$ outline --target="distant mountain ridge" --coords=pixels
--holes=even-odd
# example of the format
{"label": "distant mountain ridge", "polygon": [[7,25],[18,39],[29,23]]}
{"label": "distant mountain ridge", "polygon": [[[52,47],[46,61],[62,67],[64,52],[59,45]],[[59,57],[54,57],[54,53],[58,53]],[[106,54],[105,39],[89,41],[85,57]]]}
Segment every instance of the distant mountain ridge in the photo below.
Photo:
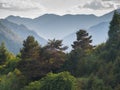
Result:
{"label": "distant mountain ridge", "polygon": [[[4,41],[5,42],[8,49],[12,52],[16,54],[19,52],[20,48],[22,48],[22,46],[23,40],[24,40],[30,35],[34,36],[36,40],[41,44],[39,45],[45,45],[47,42],[48,41],[38,35],[37,33],[33,31],[28,29],[27,27],[23,25],[19,25],[4,19],[1,19],[0,22],[1,24],[0,31],[3,33],[1,33],[2,35],[2,37],[1,36],[0,38],[1,40],[0,41]],[[7,37],[6,38],[6,39],[1,38],[3,37]],[[12,40],[13,44],[12,46],[11,42]],[[3,31],[7,31],[4,33],[2,32]],[[2,26],[2,25],[5,27],[4,29]]]}
{"label": "distant mountain ridge", "polygon": [[18,24],[23,24],[29,28],[30,29],[34,30],[41,36],[45,37],[47,39],[54,39],[52,38],[60,39],[82,28],[82,29],[86,29],[90,28],[90,27],[100,23],[102,22],[106,22],[111,20],[112,16],[112,14],[110,15],[106,15],[99,17],[92,15],[68,15],[60,16],[51,14],[47,14],[45,15],[44,15],[34,19],[22,18],[20,17],[10,16],[6,18],[7,20]]}
{"label": "distant mountain ridge", "polygon": [[[8,50],[14,53],[18,53],[20,48],[21,46],[22,48],[22,42],[20,38],[13,32],[11,32],[13,31],[9,29],[0,22],[0,43],[4,42],[5,43],[7,48],[8,48]],[[18,44],[18,42],[19,42],[19,43]]]}
{"label": "distant mountain ridge", "polygon": [[43,38],[39,36],[36,32],[33,31],[35,30],[32,30],[28,29],[25,25],[21,24],[19,25],[9,21],[5,19],[1,20],[1,22],[2,23],[7,27],[9,28],[14,32],[20,36],[22,40],[24,40],[30,35],[34,36],[37,41],[42,45],[45,45],[47,41]]}
{"label": "distant mountain ridge", "polygon": [[[22,24],[26,26],[28,28],[35,31],[36,32],[41,36],[47,39],[51,39],[55,38],[57,39],[61,39],[70,34],[73,32],[75,32],[79,30],[80,29],[86,29],[86,30],[93,26],[103,22],[110,22],[112,18],[114,11],[111,12],[99,17],[96,16],[91,14],[92,15],[83,15],[85,14],[79,15],[71,15],[69,14],[61,16],[52,14],[46,14],[33,19],[18,17],[20,16],[9,16],[6,18],[7,20],[12,22],[15,23],[20,24],[18,25]],[[117,10],[120,11],[120,9]]]}
{"label": "distant mountain ridge", "polygon": [[[80,29],[84,29],[88,31],[90,35],[92,35],[93,42],[92,44],[96,45],[106,41],[108,37],[107,33],[109,29],[109,22],[111,21],[114,11],[113,11],[109,13],[99,17],[96,16],[91,14],[92,15],[66,15],[62,16],[51,14],[46,14],[33,19],[28,18],[24,18],[17,16],[9,16],[6,18],[2,20],[0,20],[1,24],[5,26],[8,30],[16,35],[14,38],[16,37],[18,39],[14,41],[11,36],[11,40],[16,43],[20,45],[21,46],[20,42],[24,39],[29,35],[33,35],[40,44],[44,45],[48,42],[44,39],[51,39],[55,38],[58,39],[62,39],[64,44],[70,47],[73,42],[76,38],[76,34],[74,33]],[[0,38],[5,37],[5,36],[3,33],[4,36],[3,37],[2,34]],[[117,10],[120,12],[120,9]],[[2,25],[0,28],[1,29]],[[2,29],[3,31],[3,28]]]}

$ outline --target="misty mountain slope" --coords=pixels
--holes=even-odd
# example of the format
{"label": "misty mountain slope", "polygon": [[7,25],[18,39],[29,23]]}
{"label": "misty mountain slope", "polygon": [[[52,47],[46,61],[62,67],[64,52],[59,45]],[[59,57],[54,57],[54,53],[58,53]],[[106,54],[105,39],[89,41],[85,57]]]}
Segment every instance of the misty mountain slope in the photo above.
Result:
{"label": "misty mountain slope", "polygon": [[[96,16],[91,14],[92,15],[65,15],[61,16],[52,14],[46,14],[38,17],[34,19],[24,18],[16,16],[8,16],[6,19],[12,22],[19,24],[19,25],[22,24],[26,26],[28,26],[26,27],[32,30],[36,30],[34,31],[36,32],[41,36],[47,39],[54,39],[52,38],[60,39],[65,37],[66,36],[67,36],[73,32],[75,32],[80,29],[88,29],[93,26],[103,22],[110,22],[114,13],[114,11],[111,12],[99,17]],[[116,11],[120,12],[120,9],[119,9]]]}
{"label": "misty mountain slope", "polygon": [[63,38],[63,44],[69,47],[67,51],[70,51],[72,48],[72,46],[71,46],[76,39],[76,32],[74,32],[72,33],[67,36]]}
{"label": "misty mountain slope", "polygon": [[[99,17],[92,15],[66,15],[62,16],[51,14],[46,14],[41,16],[34,19],[24,18],[16,16],[10,16],[6,18],[6,21],[12,22],[18,24],[18,26],[15,25],[16,28],[15,29],[12,24],[9,25],[7,26],[15,31],[16,29],[17,28],[20,27],[16,33],[18,34],[18,31],[20,31],[19,33],[25,32],[24,28],[25,29],[26,28],[30,30],[35,30],[33,31],[38,33],[37,34],[47,39],[52,39],[54,38],[59,39],[63,39],[63,44],[68,45],[70,48],[71,46],[71,45],[76,38],[76,37],[75,33],[80,29],[84,29],[88,31],[92,36],[93,42],[92,44],[97,45],[101,43],[106,41],[108,36],[107,37],[107,33],[109,28],[109,22],[111,21],[114,11],[113,11],[109,13]],[[117,10],[120,12],[120,9]],[[38,38],[37,40],[39,40]]]}
{"label": "misty mountain slope", "polygon": [[[100,23],[89,28],[87,31],[89,34],[90,35],[92,35],[92,41],[93,39],[92,45],[96,45],[100,44],[104,42],[106,42],[106,41],[108,37],[109,23],[110,22],[104,22]],[[63,38],[63,44],[69,46],[69,50],[71,50],[72,49],[71,44],[73,44],[73,43],[76,39],[76,32],[73,32],[73,33]]]}
{"label": "misty mountain slope", "polygon": [[11,30],[6,27],[0,22],[0,43],[5,42],[6,46],[8,49],[10,51],[14,53],[18,53],[20,48],[22,45],[22,41],[21,40],[16,33],[12,32],[12,30]]}
{"label": "misty mountain slope", "polygon": [[23,25],[19,25],[11,22],[7,20],[3,20],[5,19],[1,20],[1,23],[5,25],[5,26],[9,28],[19,36],[22,40],[23,41],[24,40],[30,35],[34,36],[37,41],[42,45],[45,45],[47,42],[44,38],[40,37],[37,33],[29,29],[25,26]]}
{"label": "misty mountain slope", "polygon": [[[103,19],[105,23],[106,20],[111,21],[114,13],[114,11],[112,11],[100,17],[100,19]],[[116,12],[119,12],[120,14],[120,8],[116,10],[118,11]]]}
{"label": "misty mountain slope", "polygon": [[50,39],[55,38],[60,39],[82,28],[83,29],[87,29],[92,26],[100,23],[101,22],[109,21],[111,19],[104,19],[104,15],[103,17],[97,17],[93,15],[66,15],[62,16],[51,14],[48,14],[41,16],[37,18],[33,19],[24,18],[12,16],[7,17],[6,19],[12,22],[19,24],[23,24],[29,28],[30,29],[34,30],[40,35],[47,38],[48,39]]}
{"label": "misty mountain slope", "polygon": [[[99,16],[100,23],[92,26],[87,29],[86,29],[89,34],[92,35],[92,40],[93,40],[92,44],[95,45],[102,44],[100,43],[107,42],[105,41],[109,38],[108,37],[109,24],[113,16],[114,12],[113,10],[112,12],[111,12],[100,17]],[[63,38],[63,40],[64,44],[69,46],[71,49],[71,44],[74,43],[72,42],[76,40],[76,32],[72,32],[74,33],[70,34]],[[116,10],[119,12],[120,12],[120,9]],[[103,21],[105,22],[100,22]]]}
{"label": "misty mountain slope", "polygon": [[89,28],[88,31],[91,36],[92,34],[92,37],[93,43],[91,44],[95,45],[102,44],[100,43],[106,42],[106,41],[108,38],[109,22],[103,22],[101,23],[96,25]]}

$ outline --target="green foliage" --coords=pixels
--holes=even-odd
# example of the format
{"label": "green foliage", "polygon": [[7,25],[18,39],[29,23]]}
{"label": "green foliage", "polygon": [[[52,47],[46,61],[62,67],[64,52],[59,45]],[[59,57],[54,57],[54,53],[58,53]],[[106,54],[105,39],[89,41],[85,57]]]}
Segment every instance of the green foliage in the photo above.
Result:
{"label": "green foliage", "polygon": [[0,74],[6,74],[10,72],[14,71],[14,70],[17,66],[17,64],[19,60],[17,59],[13,60],[10,60],[5,63],[7,64],[1,65],[0,72]]}
{"label": "green foliage", "polygon": [[84,61],[85,59],[85,57],[89,56],[87,55],[91,53],[93,46],[89,44],[92,42],[91,37],[92,36],[89,36],[87,32],[84,30],[80,30],[76,33],[77,39],[77,40],[73,42],[73,46],[72,44],[73,49],[68,55],[67,59],[63,67],[64,67],[64,69],[69,71],[70,73],[71,71],[71,74],[77,77],[83,75],[84,72],[81,72],[87,69],[85,65],[85,63],[88,63]]}
{"label": "green foliage", "polygon": [[40,87],[41,89],[41,85],[40,81],[33,81],[35,82],[31,82],[28,86],[26,86],[21,90],[41,90]]}
{"label": "green foliage", "polygon": [[59,71],[60,67],[62,66],[65,61],[66,55],[64,52],[60,51],[52,51],[54,50],[50,51],[47,49],[43,49],[41,53],[40,61],[42,58],[42,61],[40,62],[42,62],[47,66],[48,70],[55,72]]}
{"label": "green foliage", "polygon": [[28,78],[28,81],[38,80],[42,77],[44,76],[49,72],[51,71],[49,70],[48,66],[45,66],[47,65],[43,63],[38,60],[25,61],[23,60],[19,62],[17,66],[17,67],[23,74],[26,78],[27,80]]}
{"label": "green foliage", "polygon": [[42,76],[40,72],[41,72],[41,66],[44,66],[42,65],[41,64],[39,60],[38,60],[40,56],[40,47],[37,41],[36,42],[33,36],[28,36],[26,40],[24,40],[23,45],[23,47],[20,52],[22,53],[16,56],[21,59],[20,62],[19,61],[17,67],[23,74],[28,79],[33,80],[33,78],[38,78],[38,79]]}
{"label": "green foliage", "polygon": [[45,76],[48,72],[52,71],[53,72],[58,72],[61,67],[65,61],[66,55],[63,51],[63,49],[64,51],[66,46],[63,47],[62,44],[62,40],[58,40],[52,39],[54,40],[50,40],[47,45],[42,48],[41,48],[40,52],[40,56],[38,60],[38,62],[39,62],[42,69],[44,69],[40,71],[44,73]]}
{"label": "green foliage", "polygon": [[47,45],[44,47],[50,50],[60,50],[60,51],[68,49],[67,48],[67,46],[62,47],[63,43],[62,45],[62,40],[58,40],[52,39],[54,40],[49,40]]}
{"label": "green foliage", "polygon": [[57,74],[50,73],[45,77],[40,80],[41,81],[36,81],[31,83],[22,90],[76,90],[76,80],[72,75],[71,77],[70,73],[66,72],[62,72]]}
{"label": "green foliage", "polygon": [[84,30],[80,30],[76,33],[77,39],[77,41],[74,41],[72,46],[74,50],[75,49],[78,49],[87,50],[92,48],[92,45],[89,44],[92,42],[91,37],[93,36],[89,36],[87,32]]}
{"label": "green foliage", "polygon": [[100,79],[97,77],[93,75],[89,76],[91,77],[85,78],[78,78],[77,81],[77,85],[79,89],[77,90],[113,90],[109,87],[105,86],[104,81],[101,79]]}
{"label": "green foliage", "polygon": [[76,80],[72,75],[71,77],[70,73],[66,72],[62,72],[57,74],[50,73],[45,77],[43,78],[39,81],[32,82],[27,86],[26,86],[21,90],[77,90],[76,85]]}
{"label": "green foliage", "polygon": [[22,60],[34,60],[38,59],[40,50],[40,47],[37,41],[36,42],[33,36],[28,36],[28,37],[23,43],[23,47],[20,52],[21,52],[21,56]]}
{"label": "green foliage", "polygon": [[[112,21],[110,23],[110,29],[108,33],[109,37],[109,42],[110,40],[113,47],[119,40],[120,36],[120,34],[119,36],[120,32],[120,14],[116,11],[115,10]],[[115,44],[115,42],[116,42],[116,43]]]}
{"label": "green foliage", "polygon": [[8,52],[6,48],[4,43],[1,43],[0,48],[0,64],[4,64],[7,60],[8,58],[7,54],[8,56]]}
{"label": "green foliage", "polygon": [[27,78],[30,80],[38,80],[42,77],[44,76],[51,71],[54,72],[58,72],[60,68],[63,64],[65,60],[65,53],[64,53],[60,51],[51,51],[44,49],[44,51],[40,53],[40,58],[36,60],[22,60],[18,63],[17,67],[26,77]]}
{"label": "green foliage", "polygon": [[41,88],[40,90],[76,90],[76,84],[75,86],[76,82],[76,79],[67,72],[60,72],[62,73],[55,74],[49,73],[45,78],[41,79],[41,85],[42,83]]}
{"label": "green foliage", "polygon": [[108,34],[109,36],[109,38],[106,44],[106,49],[108,53],[108,55],[107,53],[108,58],[105,58],[110,61],[114,61],[115,60],[118,55],[119,57],[120,53],[119,51],[120,49],[120,38],[119,40],[120,36],[120,14],[116,11],[115,10],[114,15],[112,21],[110,22],[110,26]]}
{"label": "green foliage", "polygon": [[20,89],[23,85],[25,83],[22,83],[22,77],[20,71],[16,69],[14,72],[10,72],[6,75],[1,76],[0,79],[0,90],[20,90]]}

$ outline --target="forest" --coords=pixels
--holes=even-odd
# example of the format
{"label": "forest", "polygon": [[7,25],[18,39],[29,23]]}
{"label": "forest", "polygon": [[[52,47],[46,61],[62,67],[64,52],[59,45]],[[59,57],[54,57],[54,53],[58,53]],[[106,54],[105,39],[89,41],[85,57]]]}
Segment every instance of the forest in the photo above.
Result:
{"label": "forest", "polygon": [[74,41],[71,45],[72,49],[71,51],[66,53],[65,50],[69,47],[62,45],[62,40],[58,40],[54,39],[48,41],[47,45],[43,46],[42,46],[37,42],[33,36],[28,36],[26,40],[23,41],[23,48],[21,48],[19,54],[15,55],[8,51],[6,47],[4,41],[0,46],[0,90],[120,90],[120,14],[116,11],[115,11],[111,22],[110,23],[108,35],[109,37],[107,41],[106,42],[99,45],[95,46],[92,45],[92,36],[89,35],[86,30],[80,29],[80,30],[76,32],[76,41]]}

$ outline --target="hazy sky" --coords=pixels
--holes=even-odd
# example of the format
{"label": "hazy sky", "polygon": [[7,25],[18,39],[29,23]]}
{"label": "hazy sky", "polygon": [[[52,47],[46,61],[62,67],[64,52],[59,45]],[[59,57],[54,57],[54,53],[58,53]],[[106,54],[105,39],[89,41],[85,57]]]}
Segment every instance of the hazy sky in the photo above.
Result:
{"label": "hazy sky", "polygon": [[14,15],[19,16],[33,18],[37,17],[41,15],[49,13],[54,14],[62,15],[67,14],[94,14],[98,16],[102,15],[111,11],[115,9],[120,8],[120,0],[0,0],[0,18],[2,18],[6,17],[10,15]]}

